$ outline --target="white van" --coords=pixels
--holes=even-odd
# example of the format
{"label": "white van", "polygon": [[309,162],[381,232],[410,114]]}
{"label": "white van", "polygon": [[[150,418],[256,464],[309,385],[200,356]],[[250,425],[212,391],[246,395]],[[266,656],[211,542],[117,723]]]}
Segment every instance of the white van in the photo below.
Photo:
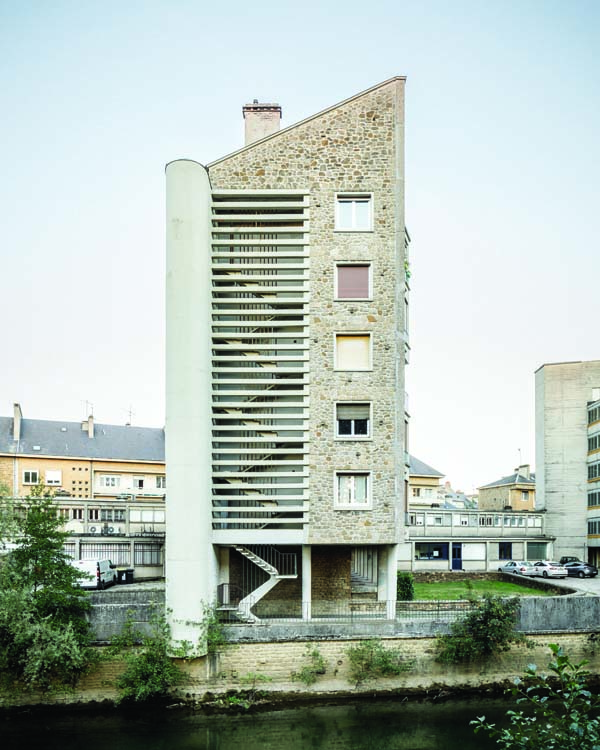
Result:
{"label": "white van", "polygon": [[110,585],[116,583],[117,579],[116,570],[112,568],[111,560],[102,560],[98,561],[90,560],[78,560],[71,563],[82,575],[76,584],[83,588],[91,588],[101,590]]}

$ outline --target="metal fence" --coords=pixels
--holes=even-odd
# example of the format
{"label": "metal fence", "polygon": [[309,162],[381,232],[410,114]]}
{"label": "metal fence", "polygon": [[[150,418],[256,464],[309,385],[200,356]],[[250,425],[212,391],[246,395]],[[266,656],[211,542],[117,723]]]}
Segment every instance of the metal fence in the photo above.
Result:
{"label": "metal fence", "polygon": [[[451,600],[447,601],[433,600],[429,601],[395,602],[367,600],[338,601],[316,600],[309,602],[275,600],[271,601],[260,600],[249,607],[253,622],[276,623],[282,624],[303,621],[309,621],[317,623],[342,623],[366,621],[410,621],[452,623],[464,617],[473,605],[468,601]],[[238,611],[233,604],[234,596],[224,595],[219,603],[225,606],[219,611],[220,619],[227,624],[244,626],[250,623],[245,612]]]}

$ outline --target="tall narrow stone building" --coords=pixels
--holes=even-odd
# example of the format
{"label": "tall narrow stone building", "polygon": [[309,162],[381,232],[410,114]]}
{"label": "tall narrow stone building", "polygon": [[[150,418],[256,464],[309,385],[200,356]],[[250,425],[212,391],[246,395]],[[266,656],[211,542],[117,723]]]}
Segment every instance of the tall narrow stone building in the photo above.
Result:
{"label": "tall narrow stone building", "polygon": [[407,236],[404,215],[404,79],[397,76],[281,131],[279,105],[254,102],[244,107],[246,146],[206,166],[191,160],[178,160],[167,165],[167,396],[166,455],[169,484],[167,502],[167,600],[175,640],[197,640],[203,604],[216,602],[248,620],[284,615],[311,619],[350,603],[357,583],[391,616],[394,610],[398,544],[403,540],[407,468],[404,375],[407,347]]}

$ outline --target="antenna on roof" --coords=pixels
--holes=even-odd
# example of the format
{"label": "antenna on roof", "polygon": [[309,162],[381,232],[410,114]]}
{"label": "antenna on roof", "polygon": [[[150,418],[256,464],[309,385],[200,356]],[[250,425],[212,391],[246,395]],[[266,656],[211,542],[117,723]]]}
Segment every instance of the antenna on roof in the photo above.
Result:
{"label": "antenna on roof", "polygon": [[81,401],[85,404],[85,412],[84,417],[93,416],[93,410],[94,408],[93,403],[86,399]]}
{"label": "antenna on roof", "polygon": [[128,419],[126,423],[126,426],[131,426],[132,422],[132,419],[135,413],[133,410],[131,403],[129,407],[129,408],[125,410],[128,415]]}

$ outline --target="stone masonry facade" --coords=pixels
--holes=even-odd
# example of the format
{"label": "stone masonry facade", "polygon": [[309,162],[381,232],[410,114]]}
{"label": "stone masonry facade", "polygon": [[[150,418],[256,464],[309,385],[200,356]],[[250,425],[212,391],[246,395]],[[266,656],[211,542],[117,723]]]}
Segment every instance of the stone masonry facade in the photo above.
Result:
{"label": "stone masonry facade", "polygon": [[[309,544],[394,544],[399,540],[404,467],[404,259],[403,110],[404,80],[394,79],[291,128],[208,166],[212,189],[308,189],[310,193],[310,523]],[[340,510],[334,508],[335,471],[371,471],[372,507],[368,510]],[[335,439],[335,404],[338,400],[372,403],[371,439],[358,441]],[[373,232],[335,231],[336,193],[372,195]],[[334,296],[336,263],[366,262],[371,264],[372,300],[338,301]],[[372,369],[365,371],[337,371],[334,365],[335,335],[342,333],[371,334]]]}

